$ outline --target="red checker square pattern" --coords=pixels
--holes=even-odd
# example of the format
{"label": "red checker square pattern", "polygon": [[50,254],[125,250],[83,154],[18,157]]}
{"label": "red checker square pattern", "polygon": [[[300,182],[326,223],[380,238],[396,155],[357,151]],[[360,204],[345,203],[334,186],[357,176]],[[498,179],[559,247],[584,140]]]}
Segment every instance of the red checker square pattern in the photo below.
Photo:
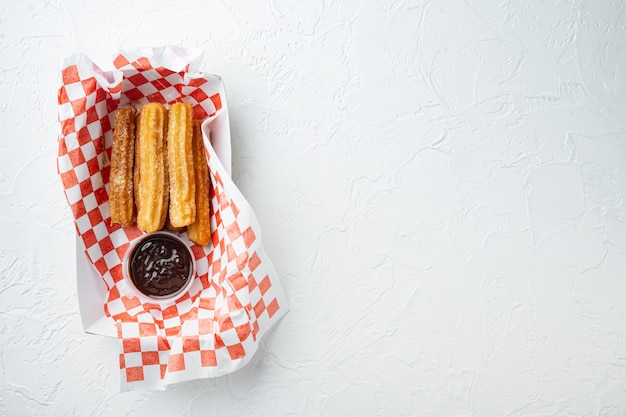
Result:
{"label": "red checker square pattern", "polygon": [[172,81],[168,80],[167,76],[151,81],[153,85],[158,91],[162,91],[169,87],[177,86],[182,82],[181,77],[180,75],[176,74],[177,75],[171,74],[169,75],[173,75],[170,80]]}
{"label": "red checker square pattern", "polygon": [[122,267],[123,266],[118,263],[115,264],[115,265],[110,268],[110,273],[113,280],[116,283],[121,281],[124,279]]}
{"label": "red checker square pattern", "polygon": [[143,93],[137,88],[132,88],[130,89],[125,91],[125,95],[131,100],[138,100],[144,97]]}
{"label": "red checker square pattern", "polygon": [[201,89],[196,89],[191,93],[188,95],[192,97],[198,102],[201,102],[209,98],[207,94]]}
{"label": "red checker square pattern", "polygon": [[[58,103],[63,105],[68,104],[70,100],[65,86],[62,86],[59,90],[57,97],[58,99]],[[68,132],[62,124],[61,126],[63,127],[62,131],[66,133]],[[68,121],[73,124],[73,120]]]}
{"label": "red checker square pattern", "polygon": [[231,359],[239,359],[245,356],[245,350],[241,344],[235,344],[237,345],[227,346],[227,348]]}
{"label": "red checker square pattern", "polygon": [[259,288],[262,294],[265,294],[271,287],[271,282],[269,278],[269,276],[265,276],[261,281],[259,284]]}
{"label": "red checker square pattern", "polygon": [[81,80],[80,76],[78,72],[78,69],[76,65],[70,65],[62,70],[62,76],[63,84],[66,85],[78,82]]}
{"label": "red checker square pattern", "polygon": [[150,61],[147,57],[139,57],[132,65],[139,69],[143,69],[147,70],[148,69],[152,69],[152,65]]}
{"label": "red checker square pattern", "polygon": [[87,161],[86,162],[87,168],[90,175],[96,175],[100,170],[100,166],[99,161],[95,158],[94,158]]}
{"label": "red checker square pattern", "polygon": [[84,91],[86,95],[89,95],[95,92],[97,88],[97,84],[95,78],[92,77],[81,81],[82,86]]}
{"label": "red checker square pattern", "polygon": [[201,352],[200,350],[201,361],[201,365],[204,367],[212,367],[217,366],[217,360],[215,352],[215,350],[202,350]]}
{"label": "red checker square pattern", "polygon": [[148,81],[142,73],[137,73],[125,79],[128,81],[133,85],[135,86],[139,86],[148,82]]}
{"label": "red checker square pattern", "polygon": [[68,172],[64,172],[60,174],[62,182],[65,188],[68,189],[78,184],[78,179],[75,172],[74,171],[70,171]]}
{"label": "red checker square pattern", "polygon": [[185,369],[185,359],[184,354],[173,354],[169,356],[168,366],[168,370],[173,372],[180,371]]}
{"label": "red checker square pattern", "polygon": [[142,365],[159,365],[160,363],[160,359],[159,352],[157,351],[149,351],[145,352],[142,352]]}
{"label": "red checker square pattern", "polygon": [[92,106],[87,109],[86,112],[87,115],[86,122],[87,123],[99,122],[100,118],[97,107],[96,106]]}
{"label": "red checker square pattern", "polygon": [[155,68],[155,70],[160,76],[165,77],[176,73],[176,72],[164,67],[157,67],[159,68]]}
{"label": "red checker square pattern", "polygon": [[210,98],[213,103],[215,107],[216,111],[218,111],[222,109],[222,105],[221,98],[219,94],[215,94],[210,97]]}
{"label": "red checker square pattern", "polygon": [[186,352],[195,351],[199,351],[200,349],[200,344],[199,337],[197,336],[185,336],[187,337],[183,337],[183,351]]}
{"label": "red checker square pattern", "polygon": [[137,352],[141,352],[141,339],[137,337],[138,338],[127,338],[122,340],[123,351],[124,353]]}
{"label": "red checker square pattern", "polygon": [[[223,83],[219,77],[200,73],[195,67],[200,61],[190,56],[188,65],[180,66],[180,48],[154,48],[148,56],[133,52],[121,52],[113,61],[115,71],[106,75],[84,56],[78,55],[65,63],[57,96],[60,128],[57,167],[75,223],[78,236],[86,248],[85,254],[107,286],[107,296],[102,310],[118,324],[119,360],[122,390],[149,388],[163,389],[169,384],[192,379],[215,376],[234,371],[245,365],[264,331],[268,330],[288,308],[272,265],[261,246],[259,225],[250,207],[237,189],[224,165],[220,164],[208,136],[204,137],[210,174],[211,208],[211,242],[206,246],[191,245],[196,263],[197,279],[188,292],[172,300],[146,301],[129,291],[122,270],[122,262],[130,245],[144,234],[135,225],[127,227],[111,224],[108,190],[114,114],[118,106],[155,101],[167,104],[182,101],[193,104],[195,117],[203,118],[210,127],[212,136],[219,131],[217,122],[227,111]],[[100,85],[98,80],[118,80],[108,85]],[[180,237],[186,240],[186,231],[181,231]],[[169,67],[175,61],[176,69]]]}
{"label": "red checker square pattern", "polygon": [[166,104],[168,102],[167,101],[160,92],[154,92],[156,93],[148,94],[146,97],[146,99],[150,102],[157,102],[162,104]]}
{"label": "red checker square pattern", "polygon": [[277,300],[275,299],[274,298],[267,307],[267,311],[270,318],[274,316],[274,314],[278,311],[280,307]]}
{"label": "red checker square pattern", "polygon": [[144,368],[141,366],[138,366],[134,367],[126,368],[125,371],[126,380],[129,382],[143,381],[144,379]]}

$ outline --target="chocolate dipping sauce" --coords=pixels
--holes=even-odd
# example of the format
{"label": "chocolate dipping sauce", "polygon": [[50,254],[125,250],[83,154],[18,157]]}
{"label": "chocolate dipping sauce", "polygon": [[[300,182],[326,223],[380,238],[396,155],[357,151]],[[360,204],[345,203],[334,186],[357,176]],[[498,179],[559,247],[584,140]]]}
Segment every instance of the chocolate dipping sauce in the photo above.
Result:
{"label": "chocolate dipping sauce", "polygon": [[191,278],[193,271],[193,260],[187,247],[180,241],[170,236],[162,234],[157,234],[146,238],[137,245],[130,256],[128,269],[132,282],[139,291],[148,296],[157,297],[165,297],[175,294],[184,287]]}

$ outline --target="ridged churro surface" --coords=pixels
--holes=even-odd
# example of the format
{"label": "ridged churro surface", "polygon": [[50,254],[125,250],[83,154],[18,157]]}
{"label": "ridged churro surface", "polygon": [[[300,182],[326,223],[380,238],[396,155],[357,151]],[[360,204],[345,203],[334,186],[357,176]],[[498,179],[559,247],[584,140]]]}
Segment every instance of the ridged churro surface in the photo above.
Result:
{"label": "ridged churro surface", "polygon": [[136,125],[135,195],[137,210],[137,226],[147,234],[159,230],[164,226],[168,205],[168,179],[166,143],[167,121],[167,110],[161,103],[150,103],[142,106]]}
{"label": "ridged churro surface", "polygon": [[196,190],[195,194],[196,212],[195,220],[187,228],[188,236],[191,241],[195,243],[203,246],[208,244],[210,240],[210,212],[209,189],[209,174],[204,145],[201,128],[202,120],[194,120],[193,125],[193,153],[195,176],[195,185]]}
{"label": "ridged churro surface", "polygon": [[119,224],[123,226],[131,226],[133,220],[134,208],[133,185],[133,175],[135,144],[135,120],[136,112],[135,108],[118,108],[115,114],[111,160],[110,169],[109,196],[111,223]]}
{"label": "ridged churro surface", "polygon": [[167,153],[169,168],[170,199],[169,214],[170,223],[174,227],[185,227],[194,221],[196,213],[195,196],[195,184],[194,165],[192,147],[193,125],[193,109],[190,103],[176,103],[170,105],[167,138]]}

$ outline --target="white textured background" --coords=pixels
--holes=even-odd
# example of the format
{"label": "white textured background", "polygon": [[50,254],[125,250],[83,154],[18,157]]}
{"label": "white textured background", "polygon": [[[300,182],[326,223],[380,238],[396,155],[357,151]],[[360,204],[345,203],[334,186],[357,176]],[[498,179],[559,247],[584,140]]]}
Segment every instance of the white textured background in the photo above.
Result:
{"label": "white textured background", "polygon": [[[77,0],[0,1],[0,325],[0,416],[363,416],[626,417],[626,3],[607,0],[570,0],[308,1],[294,7],[291,1],[81,1]],[[119,393],[117,340],[83,333],[77,304],[73,225],[56,172],[57,133],[56,92],[63,57],[82,51],[106,68],[118,49],[170,44],[201,47],[205,52],[203,70],[223,76],[229,101],[233,142],[233,177],[256,211],[263,228],[266,248],[275,264],[293,309],[266,338],[250,365],[235,375],[181,384],[166,392]]]}

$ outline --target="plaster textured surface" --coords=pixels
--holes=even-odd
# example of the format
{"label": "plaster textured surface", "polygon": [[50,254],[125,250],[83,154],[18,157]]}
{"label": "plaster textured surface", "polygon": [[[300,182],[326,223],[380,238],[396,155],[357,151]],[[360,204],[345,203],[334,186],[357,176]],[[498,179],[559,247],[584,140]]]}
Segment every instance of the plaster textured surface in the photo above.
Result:
{"label": "plaster textured surface", "polygon": [[[2,146],[0,165],[0,416],[387,416],[514,417],[567,416],[624,417],[626,413],[626,5],[623,1],[539,0],[288,1],[92,2],[72,0],[0,2],[0,119]],[[292,309],[262,342],[261,348],[246,369],[224,377],[181,384],[165,392],[119,393],[117,340],[83,333],[77,304],[73,225],[56,171],[56,91],[63,57],[83,51],[106,69],[117,50],[171,44],[198,47],[205,51],[203,69],[223,76],[230,106],[234,180],[251,203],[263,227],[265,247],[274,262]]]}

